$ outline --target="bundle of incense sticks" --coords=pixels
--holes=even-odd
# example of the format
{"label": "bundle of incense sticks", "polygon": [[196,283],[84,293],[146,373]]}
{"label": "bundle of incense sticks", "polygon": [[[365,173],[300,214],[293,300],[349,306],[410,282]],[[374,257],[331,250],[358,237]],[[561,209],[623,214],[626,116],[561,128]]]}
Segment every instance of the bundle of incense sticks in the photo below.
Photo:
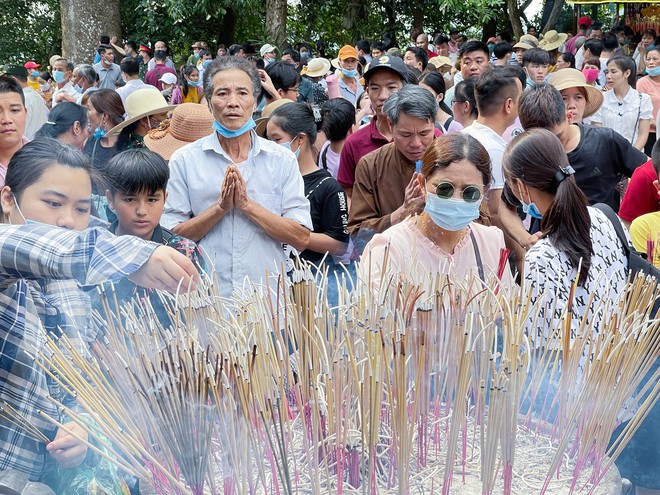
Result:
{"label": "bundle of incense sticks", "polygon": [[[212,283],[168,302],[174,325],[163,329],[147,302],[137,302],[118,309],[112,292],[101,294],[106,314],[96,316],[105,333],[92,348],[92,358],[80,355],[66,338],[50,339],[38,362],[67,392],[74,394],[89,417],[56,405],[89,433],[88,445],[152,487],[156,493],[293,494],[458,493],[475,476],[479,481],[479,493],[514,493],[517,475],[542,443],[548,460],[536,480],[525,479],[527,493],[589,493],[600,482],[660,394],[657,374],[646,383],[642,381],[660,350],[658,323],[648,316],[657,292],[655,285],[641,278],[630,282],[614,307],[594,305],[594,311],[603,314],[599,333],[593,330],[594,318],[577,318],[567,306],[555,327],[545,330],[542,303],[527,289],[506,290],[494,273],[486,283],[475,278],[459,280],[447,275],[429,274],[425,293],[418,282],[400,274],[384,274],[381,281],[365,280],[349,293],[344,284],[338,309],[327,307],[325,279],[304,262],[297,267],[292,284],[280,279],[279,289],[265,294],[261,288],[228,302],[215,295]],[[609,439],[627,409],[632,418],[622,435],[609,446]],[[17,411],[0,410],[18,427],[29,429]],[[556,384],[555,389],[540,387],[541,383]],[[571,331],[577,319],[579,332]]]}

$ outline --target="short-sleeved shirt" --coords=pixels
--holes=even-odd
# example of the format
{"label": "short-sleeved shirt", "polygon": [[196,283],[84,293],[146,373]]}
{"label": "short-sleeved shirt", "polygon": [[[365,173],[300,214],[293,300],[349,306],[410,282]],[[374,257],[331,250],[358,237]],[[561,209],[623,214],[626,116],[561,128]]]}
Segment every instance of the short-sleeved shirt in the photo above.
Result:
{"label": "short-sleeved shirt", "polygon": [[649,160],[634,171],[630,180],[621,204],[618,214],[624,220],[631,222],[638,217],[642,215],[660,210],[660,198],[658,190],[654,184],[658,179],[652,161]]}
{"label": "short-sleeved shirt", "polygon": [[630,229],[630,233],[631,239],[636,250],[642,253],[647,253],[648,241],[653,242],[653,265],[660,268],[660,244],[659,240],[660,228],[660,211],[643,215],[635,219],[632,223]]}
{"label": "short-sleeved shirt", "polygon": [[[294,153],[277,144],[259,137],[251,130],[252,145],[247,160],[236,165],[221,147],[216,132],[183,147],[173,153],[169,162],[171,176],[167,186],[168,195],[161,224],[170,229],[181,223],[201,214],[217,203],[220,196],[223,179],[229,166],[235,164],[246,184],[248,197],[274,214],[295,221],[312,231],[309,203],[304,194],[304,185]],[[267,233],[240,211],[233,209],[226,214],[198,243],[216,271],[220,283],[219,288],[222,297],[229,297],[233,292],[251,288],[245,282],[261,285],[266,272],[277,276],[286,257],[283,243],[270,237]]]}
{"label": "short-sleeved shirt", "polygon": [[491,189],[502,189],[504,186],[504,179],[502,167],[502,160],[507,141],[490,128],[476,121],[474,121],[471,125],[464,128],[461,132],[470,135],[479,141],[485,147],[489,154],[491,161],[491,170],[492,176]]}
{"label": "short-sleeved shirt", "polygon": [[[627,259],[613,226],[604,213],[594,208],[588,208],[591,221],[590,235],[593,249],[588,277],[583,284],[577,286],[572,301],[573,316],[571,339],[576,336],[583,316],[594,323],[594,331],[598,332],[603,312],[594,311],[603,300],[610,299],[613,303],[624,289],[627,278]],[[546,237],[540,240],[526,253],[523,286],[532,293],[531,304],[535,304],[539,298],[543,298],[538,319],[528,324],[528,331],[535,342],[542,342],[549,337],[547,333],[549,329],[555,328],[568,302],[569,294],[577,274],[577,269],[570,262],[565,252],[554,246],[550,238]],[[590,328],[588,323],[584,328]]]}
{"label": "short-sleeved shirt", "polygon": [[[320,169],[303,176],[306,197],[310,204],[310,211],[314,233],[324,234],[341,242],[348,243],[349,237],[347,228],[348,222],[348,210],[346,194],[338,183],[327,170]],[[301,257],[318,265],[326,253],[317,253],[307,249],[300,254]]]}
{"label": "short-sleeved shirt", "polygon": [[139,89],[150,88],[152,87],[145,83],[140,79],[131,79],[122,87],[116,89],[117,93],[119,94],[122,99],[122,103],[126,106],[126,100],[130,94]]}
{"label": "short-sleeved shirt", "polygon": [[144,82],[155,87],[160,91],[162,91],[162,83],[160,79],[164,74],[169,73],[173,74],[178,77],[176,70],[170,68],[163,64],[155,64],[154,68],[148,71],[145,76]]}
{"label": "short-sleeved shirt", "polygon": [[364,91],[364,89],[357,78],[355,79],[356,83],[356,88],[355,92],[348,86],[342,77],[338,77],[340,93],[342,97],[350,102],[355,106],[357,105],[357,101],[360,96]]}
{"label": "short-sleeved shirt", "polygon": [[[450,274],[461,280],[471,276],[479,276],[477,257],[474,247],[476,242],[483,268],[484,276],[488,277],[498,272],[501,252],[505,247],[503,232],[495,227],[487,227],[474,222],[470,223],[466,234],[455,247],[453,254],[443,250],[421,232],[418,225],[421,217],[411,217],[373,237],[366,247],[358,271],[362,280],[371,280],[372,288],[378,286],[384,271],[401,278],[410,277],[417,283],[421,283],[426,294],[431,295],[434,275]],[[513,278],[510,270],[506,269],[503,274],[502,283],[507,289],[513,286]],[[383,267],[384,252],[388,250],[388,267]],[[474,236],[475,244],[471,241]]]}
{"label": "short-sleeved shirt", "polygon": [[105,88],[113,90],[124,85],[124,83],[119,65],[113,63],[107,68],[103,66],[100,61],[93,66],[99,77],[99,81],[98,88],[101,89]]}
{"label": "short-sleeved shirt", "polygon": [[637,91],[644,93],[650,96],[653,107],[653,111],[651,127],[651,132],[656,132],[656,122],[658,115],[658,111],[660,108],[660,84],[653,81],[648,75],[638,80],[636,86]]}
{"label": "short-sleeved shirt", "polygon": [[327,141],[322,147],[319,155],[318,162],[318,166],[326,170],[336,179],[338,174],[340,158],[340,153],[337,153],[332,150],[330,141]]}
{"label": "short-sleeved shirt", "polygon": [[650,96],[630,88],[622,100],[618,100],[613,91],[608,91],[604,93],[604,99],[602,104],[596,113],[592,115],[590,119],[592,123],[600,123],[602,126],[610,128],[619,133],[633,145],[639,133],[639,120],[648,120],[652,119],[653,107]]}
{"label": "short-sleeved shirt", "polygon": [[353,188],[355,180],[355,171],[358,163],[362,157],[390,142],[379,132],[375,116],[368,125],[361,128],[349,136],[344,143],[340,157],[339,170],[337,175],[337,179],[340,185],[345,188]]}
{"label": "short-sleeved shirt", "polygon": [[[575,169],[575,179],[578,185],[588,198],[589,204],[606,203],[612,208],[616,208],[615,197],[615,187],[618,181],[619,173],[629,178],[637,168],[647,161],[646,155],[635,148],[619,134],[608,128],[578,125],[581,133],[581,138],[577,147],[567,154],[569,164]],[[511,192],[508,181],[503,196],[508,204],[515,206],[521,206]]]}

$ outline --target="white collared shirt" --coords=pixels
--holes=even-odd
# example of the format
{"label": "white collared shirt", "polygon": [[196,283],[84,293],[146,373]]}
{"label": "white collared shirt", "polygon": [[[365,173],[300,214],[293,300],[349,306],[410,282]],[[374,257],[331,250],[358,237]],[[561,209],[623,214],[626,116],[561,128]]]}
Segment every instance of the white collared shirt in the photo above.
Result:
{"label": "white collared shirt", "polygon": [[612,129],[620,134],[633,145],[638,135],[640,120],[651,120],[653,111],[652,103],[649,95],[640,92],[630,87],[623,100],[618,100],[613,90],[608,91],[604,93],[603,102],[599,109],[590,117],[590,121]]}
{"label": "white collared shirt", "polygon": [[149,88],[153,88],[153,86],[146,84],[142,80],[138,78],[139,79],[131,79],[127,81],[125,85],[116,89],[117,92],[120,96],[124,105],[126,104],[126,100],[128,96],[138,89]]}
{"label": "white collared shirt", "polygon": [[475,138],[485,147],[489,154],[491,161],[491,172],[492,174],[491,189],[502,189],[504,186],[504,179],[502,167],[502,162],[504,151],[507,145],[507,141],[490,128],[480,123],[475,120],[471,125],[464,128],[461,132],[468,134]]}
{"label": "white collared shirt", "polygon": [[[197,244],[203,248],[205,254],[213,263],[220,285],[221,296],[228,297],[235,291],[241,292],[249,288],[246,281],[259,285],[263,285],[265,272],[278,275],[285,258],[283,243],[275,240],[238,210],[232,209]],[[161,223],[168,229],[202,213],[217,202],[220,196],[222,183],[228,166],[234,164],[220,145],[217,135],[213,133],[174,152],[169,162],[171,176],[167,187],[168,195]],[[271,212],[284,218],[291,219],[312,230],[309,201],[304,196],[304,183],[294,154],[282,146],[259,137],[251,131],[253,145],[245,162],[236,165],[246,183],[248,196]]]}

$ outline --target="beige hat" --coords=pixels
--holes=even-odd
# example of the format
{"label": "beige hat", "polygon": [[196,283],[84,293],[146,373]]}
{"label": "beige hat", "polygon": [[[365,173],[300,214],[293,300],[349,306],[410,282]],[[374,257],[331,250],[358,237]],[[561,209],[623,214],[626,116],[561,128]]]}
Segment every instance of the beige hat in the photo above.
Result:
{"label": "beige hat", "polygon": [[520,40],[512,47],[514,48],[529,49],[538,47],[539,43],[538,39],[532,35],[526,34],[521,36]]}
{"label": "beige hat", "polygon": [[585,88],[587,95],[586,99],[587,101],[583,118],[594,114],[599,108],[603,101],[603,93],[593,86],[588,84],[584,75],[579,70],[570,68],[565,68],[550,74],[548,81],[555,88],[560,91],[571,88],[580,87]]}
{"label": "beige hat", "polygon": [[436,69],[439,69],[444,66],[450,66],[450,68],[452,64],[449,58],[450,57],[442,56],[436,56],[428,60],[428,63],[433,65]]}
{"label": "beige hat", "polygon": [[53,67],[55,62],[60,59],[63,58],[61,55],[54,55],[50,57],[49,61],[49,65],[51,68]]}
{"label": "beige hat", "polygon": [[124,105],[127,118],[122,122],[110,130],[107,134],[108,137],[120,134],[121,130],[144,117],[164,113],[168,113],[175,109],[177,105],[169,105],[159,90],[154,87],[149,87],[136,90],[127,97]]}
{"label": "beige hat", "polygon": [[301,71],[301,75],[306,75],[310,77],[322,77],[326,75],[330,70],[331,64],[327,59],[323,58],[313,58],[306,64]]}
{"label": "beige hat", "polygon": [[162,123],[160,127],[149,132],[144,138],[144,144],[151,150],[157,153],[166,160],[169,160],[173,152],[187,144],[207,136],[213,133],[214,118],[207,106],[193,103],[182,103],[175,108],[169,121]]}
{"label": "beige hat", "polygon": [[278,108],[286,104],[293,103],[291,99],[281,98],[283,99],[276,100],[270,103],[263,108],[260,118],[256,120],[256,124],[255,131],[260,137],[266,137],[266,130],[268,121],[271,114]]}
{"label": "beige hat", "polygon": [[555,30],[551,30],[544,34],[543,40],[539,43],[539,47],[547,51],[551,51],[560,47],[564,43],[565,43],[568,37],[567,33],[559,33]]}

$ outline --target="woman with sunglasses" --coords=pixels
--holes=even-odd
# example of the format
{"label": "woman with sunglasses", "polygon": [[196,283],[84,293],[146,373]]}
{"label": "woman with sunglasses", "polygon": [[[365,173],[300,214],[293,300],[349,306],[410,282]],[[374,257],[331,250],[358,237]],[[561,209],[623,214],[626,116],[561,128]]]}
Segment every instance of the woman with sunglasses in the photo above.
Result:
{"label": "woman with sunglasses", "polygon": [[[372,287],[378,288],[384,270],[395,276],[409,276],[414,283],[421,284],[428,294],[435,275],[451,274],[461,280],[474,275],[483,280],[489,280],[492,275],[497,273],[500,263],[501,250],[505,248],[503,233],[497,227],[489,227],[477,222],[481,215],[481,204],[491,181],[491,168],[488,152],[476,139],[464,133],[455,133],[437,138],[424,154],[418,179],[426,203],[405,220],[393,226],[381,234],[375,236],[367,245],[361,259],[360,272],[362,281],[370,281]],[[513,284],[511,272],[507,267],[502,274],[502,285],[509,289]],[[387,267],[382,265],[387,251]]]}

